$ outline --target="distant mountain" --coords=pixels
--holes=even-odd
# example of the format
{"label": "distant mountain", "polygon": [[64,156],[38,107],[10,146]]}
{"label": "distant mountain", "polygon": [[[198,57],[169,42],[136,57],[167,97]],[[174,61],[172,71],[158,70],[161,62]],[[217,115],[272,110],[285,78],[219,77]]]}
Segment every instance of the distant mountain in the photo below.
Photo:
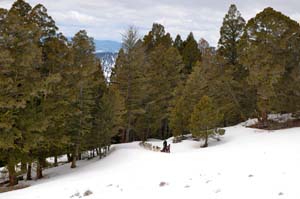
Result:
{"label": "distant mountain", "polygon": [[119,42],[108,40],[94,40],[96,48],[96,55],[101,61],[101,63],[105,77],[108,81],[109,81],[112,70],[113,66],[114,67],[117,56],[117,54],[121,47],[121,43]]}
{"label": "distant mountain", "polygon": [[114,53],[118,52],[121,47],[121,43],[119,42],[108,40],[94,40],[96,48],[96,52],[98,53],[99,52],[110,52]]}
{"label": "distant mountain", "polygon": [[113,66],[114,67],[118,53],[110,52],[99,52],[101,53],[96,53],[97,59],[98,57],[101,61],[101,63],[105,77],[108,81],[109,81],[112,70]]}
{"label": "distant mountain", "polygon": [[[96,51],[97,53],[100,52],[112,52],[114,53],[119,51],[121,47],[122,44],[121,43],[117,41],[107,40],[98,40],[94,39],[95,47],[96,47]],[[72,38],[73,37],[67,37],[70,42]]]}

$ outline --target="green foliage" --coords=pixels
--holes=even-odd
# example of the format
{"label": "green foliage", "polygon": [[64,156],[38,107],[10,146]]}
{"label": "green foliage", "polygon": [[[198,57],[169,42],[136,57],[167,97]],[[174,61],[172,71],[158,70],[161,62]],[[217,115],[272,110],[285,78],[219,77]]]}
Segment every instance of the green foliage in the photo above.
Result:
{"label": "green foliage", "polygon": [[172,45],[172,39],[170,35],[170,34],[165,32],[165,27],[160,24],[154,23],[152,27],[152,29],[143,39],[143,43],[146,51],[150,51],[152,50],[159,45],[161,45],[167,48],[171,47]]}
{"label": "green foliage", "polygon": [[222,118],[222,116],[214,105],[210,97],[206,96],[203,96],[197,105],[195,106],[193,111],[191,115],[190,127],[192,134],[196,134],[201,131],[211,129],[216,127],[216,126]]}
{"label": "green foliage", "polygon": [[208,137],[217,134],[224,134],[224,131],[212,130],[209,129],[215,129],[218,124],[222,120],[223,116],[218,110],[216,106],[213,103],[210,97],[206,96],[203,96],[197,105],[195,106],[193,111],[191,115],[190,128],[193,135],[193,136],[197,137],[201,139],[205,139],[205,143],[203,147],[207,146]]}
{"label": "green foliage", "polygon": [[221,56],[223,56],[228,64],[235,65],[238,63],[238,51],[237,49],[239,40],[242,35],[244,27],[245,27],[245,20],[244,20],[234,4],[232,4],[229,9],[228,13],[224,17],[222,26],[220,30],[220,38],[218,44],[219,47],[218,52]]}
{"label": "green foliage", "polygon": [[198,45],[195,39],[194,38],[193,33],[190,33],[185,41],[184,40],[183,46],[182,55],[184,66],[185,66],[182,72],[185,74],[189,74],[192,72],[193,68],[197,62],[201,60],[201,53],[199,49],[198,50]]}
{"label": "green foliage", "polygon": [[[8,164],[9,172],[11,176],[11,185],[16,184],[14,165],[22,161],[32,162],[36,160],[40,162],[47,157],[72,152],[72,148],[83,149],[92,149],[110,144],[110,138],[116,131],[113,127],[120,122],[118,114],[120,102],[116,102],[115,95],[108,94],[100,63],[95,56],[93,39],[87,36],[86,31],[80,31],[73,39],[71,43],[60,33],[56,32],[57,28],[52,18],[48,15],[45,7],[39,4],[33,8],[25,1],[17,0],[10,10],[0,9],[0,143],[0,159]],[[88,135],[96,136],[94,132],[96,124],[99,129],[101,135],[93,145],[87,142]],[[106,118],[106,122],[97,123],[97,117]],[[111,125],[107,127],[108,120],[115,121]],[[112,97],[103,97],[107,95]]]}
{"label": "green foliage", "polygon": [[173,47],[177,48],[177,49],[180,53],[181,55],[182,53],[182,52],[184,45],[183,47],[184,44],[182,40],[180,35],[177,35],[174,41],[173,46]]}
{"label": "green foliage", "polygon": [[171,126],[173,136],[176,137],[184,134],[187,126],[187,124],[183,122],[187,120],[184,119],[185,115],[185,106],[183,98],[182,97],[175,101],[175,106],[171,109],[170,120],[170,128]]}
{"label": "green foliage", "polygon": [[264,122],[267,118],[267,114],[272,110],[272,104],[276,97],[276,87],[282,78],[291,63],[295,63],[290,55],[291,49],[289,46],[289,40],[295,33],[299,31],[299,24],[288,17],[270,8],[267,8],[259,14],[257,14],[255,18],[250,19],[246,26],[245,31],[241,40],[240,50],[241,52],[241,63],[249,72],[248,83],[256,88],[257,102],[257,107]]}
{"label": "green foliage", "polygon": [[124,127],[126,141],[129,141],[133,137],[133,133],[136,129],[134,124],[138,116],[144,113],[143,107],[141,106],[143,101],[144,95],[144,89],[142,85],[144,84],[143,74],[145,61],[144,47],[138,37],[136,29],[131,26],[123,36],[123,47],[120,51],[118,56],[111,80],[112,85],[111,87],[119,93],[121,98],[124,99],[124,103],[126,111],[126,114],[123,115]]}
{"label": "green foliage", "polygon": [[174,97],[174,90],[180,82],[181,78],[180,73],[183,67],[182,59],[177,49],[173,47],[166,49],[164,46],[160,45],[149,54],[148,61],[146,71],[145,80],[146,92],[145,105],[146,114],[149,114],[148,120],[148,127],[154,134],[154,136],[157,131],[159,137],[163,137],[163,134],[169,132],[160,132],[161,126],[167,126],[169,121],[170,113],[170,108],[172,105],[172,101]]}

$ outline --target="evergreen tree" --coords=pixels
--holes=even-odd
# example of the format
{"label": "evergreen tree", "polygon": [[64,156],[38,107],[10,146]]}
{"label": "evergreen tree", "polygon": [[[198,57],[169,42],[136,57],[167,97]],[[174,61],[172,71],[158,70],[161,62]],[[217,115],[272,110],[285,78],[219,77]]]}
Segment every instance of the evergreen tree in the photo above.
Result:
{"label": "evergreen tree", "polygon": [[249,72],[248,82],[255,87],[257,98],[257,107],[260,114],[260,118],[264,126],[266,125],[267,115],[272,109],[272,104],[276,98],[275,88],[283,76],[290,60],[289,56],[290,52],[287,41],[299,30],[299,25],[288,17],[270,8],[266,8],[254,18],[250,19],[246,26],[244,34],[241,40],[241,63]]}
{"label": "evergreen tree", "polygon": [[222,114],[219,113],[218,110],[212,101],[208,96],[203,96],[201,99],[194,108],[193,113],[192,111],[191,117],[190,128],[193,135],[194,136],[205,140],[205,144],[201,147],[207,147],[208,145],[208,140],[209,136],[217,135],[221,135],[224,134],[224,131],[216,130],[216,128],[219,123],[222,119]]}
{"label": "evergreen tree", "polygon": [[71,138],[72,157],[72,161],[71,168],[76,168],[76,160],[78,157],[81,145],[81,138],[92,129],[92,111],[95,105],[94,94],[93,90],[99,85],[99,79],[92,78],[95,74],[99,74],[99,64],[94,54],[95,48],[94,43],[92,38],[88,37],[86,31],[81,30],[72,38],[72,42],[73,64],[71,70],[73,78],[71,83],[73,90],[71,90],[71,96],[74,97],[72,101],[72,106],[74,109],[74,114],[71,115],[70,122],[70,129],[68,129],[69,134]]}
{"label": "evergreen tree", "polygon": [[[252,116],[253,109],[253,105],[251,105],[255,103],[255,95],[253,95],[253,89],[247,82],[248,72],[239,62],[239,54],[238,47],[241,36],[242,36],[245,25],[245,21],[242,17],[240,12],[239,12],[234,4],[232,4],[229,9],[223,20],[223,24],[220,30],[220,38],[218,44],[218,48],[217,52],[218,56],[218,64],[222,69],[223,75],[220,76],[220,86],[224,85],[223,86],[223,90],[227,92],[231,97],[231,101],[234,103],[228,103],[227,109],[229,113],[224,115],[224,125],[236,123],[246,119]],[[236,121],[233,123],[229,121]]]}
{"label": "evergreen tree", "polygon": [[172,134],[175,138],[176,137],[180,136],[188,132],[188,124],[186,119],[184,119],[189,117],[189,113],[187,113],[185,108],[186,102],[184,98],[184,97],[181,96],[176,100],[175,101],[174,107],[172,107],[170,117],[170,127],[172,130]]}
{"label": "evergreen tree", "polygon": [[2,144],[0,148],[7,154],[3,159],[7,161],[10,179],[10,185],[17,184],[15,166],[21,159],[21,158],[28,150],[30,142],[29,138],[31,133],[21,128],[20,123],[20,119],[26,120],[28,118],[21,118],[20,115],[22,111],[28,106],[30,101],[36,97],[38,93],[40,82],[40,77],[37,69],[41,63],[41,50],[38,45],[40,33],[37,27],[30,20],[30,16],[31,6],[23,1],[21,0],[17,0],[13,5],[11,9],[2,16],[2,22],[0,34],[1,42],[0,41],[1,56],[5,57],[3,64],[0,68],[1,84],[1,103],[0,107],[1,113],[1,128],[0,139]]}
{"label": "evergreen tree", "polygon": [[170,34],[165,32],[165,30],[164,26],[160,24],[154,23],[152,27],[152,29],[143,39],[143,43],[147,52],[151,50],[159,45],[162,45],[167,48],[171,47],[173,42],[171,37]]}
{"label": "evergreen tree", "polygon": [[170,110],[174,96],[174,90],[181,81],[180,71],[182,71],[183,67],[182,59],[177,49],[173,47],[166,49],[162,44],[153,50],[150,54],[148,58],[147,68],[145,77],[146,79],[146,93],[147,99],[145,99],[146,103],[146,113],[151,117],[147,119],[148,127],[148,131],[155,135],[157,133],[158,137],[165,138],[170,135],[169,128],[169,122]]}
{"label": "evergreen tree", "polygon": [[195,39],[194,38],[193,33],[190,33],[187,38],[185,42],[184,40],[184,47],[182,51],[182,54],[183,62],[185,66],[183,70],[184,75],[185,74],[189,74],[192,72],[193,68],[197,62],[201,60],[201,54],[199,48],[198,50],[198,45]]}
{"label": "evergreen tree", "polygon": [[37,111],[35,114],[39,119],[41,124],[47,125],[47,128],[40,128],[41,130],[36,140],[39,140],[34,148],[32,146],[31,152],[31,156],[35,157],[38,161],[37,178],[43,178],[42,170],[43,163],[46,157],[50,155],[63,155],[63,151],[69,140],[65,131],[66,121],[66,115],[65,111],[69,109],[68,92],[70,88],[67,86],[68,74],[66,69],[69,68],[73,61],[67,40],[61,33],[55,36],[49,35],[50,37],[42,36],[44,40],[42,48],[43,50],[43,63],[40,69],[41,76],[43,77],[43,81],[41,85],[43,94],[40,97],[38,106],[39,110],[35,108],[38,105],[32,106]]}
{"label": "evergreen tree", "polygon": [[30,17],[31,21],[37,25],[40,29],[41,33],[41,41],[42,41],[46,38],[55,36],[58,29],[55,24],[54,19],[53,21],[52,17],[47,14],[47,9],[41,4],[39,4],[35,6],[30,13]]}
{"label": "evergreen tree", "polygon": [[237,46],[238,48],[238,43],[242,35],[244,27],[245,27],[245,21],[242,17],[240,12],[238,11],[236,5],[232,4],[229,9],[228,13],[224,17],[222,26],[220,30],[220,38],[218,44],[219,50],[218,48],[218,53],[225,58],[226,62],[231,65],[236,65],[238,62],[238,53]]}
{"label": "evergreen tree", "polygon": [[177,48],[177,49],[180,53],[182,55],[183,46],[183,42],[180,35],[177,35],[174,41],[173,47]]}
{"label": "evergreen tree", "polygon": [[145,60],[144,48],[138,38],[138,32],[134,27],[130,27],[123,36],[123,46],[118,55],[114,71],[111,79],[112,87],[118,91],[125,102],[126,114],[124,119],[125,123],[123,131],[124,133],[124,141],[130,141],[134,139],[134,135],[135,129],[134,124],[137,116],[144,113],[144,111],[141,106],[143,97],[143,87],[142,89],[143,81],[143,68]]}

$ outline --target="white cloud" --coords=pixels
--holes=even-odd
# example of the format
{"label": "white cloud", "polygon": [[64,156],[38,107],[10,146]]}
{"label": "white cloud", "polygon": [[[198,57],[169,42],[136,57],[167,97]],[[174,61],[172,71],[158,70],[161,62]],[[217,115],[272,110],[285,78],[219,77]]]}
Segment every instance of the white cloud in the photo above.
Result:
{"label": "white cloud", "polygon": [[64,25],[67,24],[73,25],[71,24],[73,24],[77,26],[79,25],[90,26],[95,24],[99,22],[101,22],[101,20],[98,20],[96,17],[82,13],[72,10],[71,11],[63,12],[65,13],[59,12],[53,13],[54,17],[54,18],[58,19],[58,22]]}

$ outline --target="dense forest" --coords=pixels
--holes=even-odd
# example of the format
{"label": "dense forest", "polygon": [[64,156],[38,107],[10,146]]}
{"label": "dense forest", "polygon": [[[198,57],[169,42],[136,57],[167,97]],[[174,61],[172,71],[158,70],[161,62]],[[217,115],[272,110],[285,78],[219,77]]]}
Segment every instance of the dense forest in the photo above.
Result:
{"label": "dense forest", "polygon": [[[129,27],[123,35],[123,43],[109,81],[104,78],[100,62],[95,55],[95,46],[92,38],[88,36],[86,30],[81,30],[69,40],[59,31],[52,17],[47,14],[47,10],[41,3],[33,7],[22,0],[17,0],[9,10],[0,8],[0,162],[8,168],[10,185],[18,184],[18,173],[27,173],[27,179],[31,179],[32,164],[37,165],[37,178],[43,178],[43,168],[47,166],[46,158],[67,154],[72,169],[76,167],[76,160],[80,159],[83,152],[90,151],[102,157],[107,151],[112,142],[127,142],[152,138],[164,139],[173,136],[177,137],[190,133],[204,140],[207,147],[208,136],[225,133],[217,128],[233,125],[252,117],[258,117],[262,128],[268,126],[268,113],[288,113],[299,114],[300,108],[300,27],[298,23],[272,8],[265,9],[247,22],[241,16],[235,5],[231,5],[220,29],[220,37],[217,48],[213,47],[204,39],[196,40],[191,32],[185,40],[178,34],[174,40],[161,24],[154,23],[148,34],[141,38],[136,27]],[[20,165],[20,171],[16,169],[16,165]]]}

